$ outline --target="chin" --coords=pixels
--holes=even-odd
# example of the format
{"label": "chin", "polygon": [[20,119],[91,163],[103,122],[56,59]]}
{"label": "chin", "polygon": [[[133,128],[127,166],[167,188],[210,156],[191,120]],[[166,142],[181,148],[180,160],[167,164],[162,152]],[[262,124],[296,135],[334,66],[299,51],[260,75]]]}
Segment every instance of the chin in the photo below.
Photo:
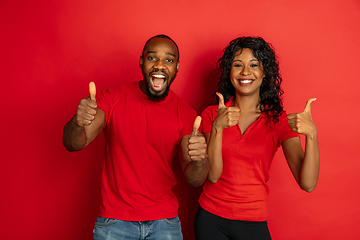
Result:
{"label": "chin", "polygon": [[146,94],[150,100],[155,101],[161,101],[165,99],[168,96],[169,88],[168,86],[164,91],[159,92],[155,92],[155,93],[149,90],[151,89],[147,88]]}

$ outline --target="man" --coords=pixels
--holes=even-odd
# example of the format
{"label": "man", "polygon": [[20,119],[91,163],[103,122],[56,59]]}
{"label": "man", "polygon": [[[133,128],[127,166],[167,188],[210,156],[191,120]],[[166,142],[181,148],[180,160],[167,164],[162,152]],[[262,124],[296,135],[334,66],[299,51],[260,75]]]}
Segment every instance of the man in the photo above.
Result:
{"label": "man", "polygon": [[164,35],[158,35],[149,39],[146,43],[139,61],[139,65],[143,74],[143,80],[116,88],[107,90],[97,96],[94,83],[90,83],[90,96],[81,100],[76,115],[64,126],[63,143],[68,151],[76,151],[85,148],[104,129],[106,146],[102,182],[102,201],[98,218],[94,230],[94,239],[182,239],[180,222],[177,215],[178,207],[178,202],[171,189],[177,183],[171,168],[173,158],[179,149],[181,166],[188,182],[195,187],[203,184],[207,176],[208,170],[208,162],[206,156],[206,143],[204,137],[198,130],[200,123],[196,113],[170,89],[179,67],[179,54],[177,45],[172,39]]}

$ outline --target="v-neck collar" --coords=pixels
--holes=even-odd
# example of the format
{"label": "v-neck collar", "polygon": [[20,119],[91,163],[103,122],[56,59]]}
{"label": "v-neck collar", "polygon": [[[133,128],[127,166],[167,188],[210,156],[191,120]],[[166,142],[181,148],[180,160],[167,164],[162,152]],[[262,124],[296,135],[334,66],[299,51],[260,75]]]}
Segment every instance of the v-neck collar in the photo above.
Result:
{"label": "v-neck collar", "polygon": [[[239,124],[236,124],[236,126],[239,132],[242,137],[249,134],[247,133],[250,132],[256,125],[261,119],[262,118],[266,118],[266,116],[265,112],[262,112],[257,118],[254,122],[252,122],[244,132],[243,134],[240,128]],[[233,99],[233,97],[231,97],[227,103],[224,105],[227,107],[232,107]]]}

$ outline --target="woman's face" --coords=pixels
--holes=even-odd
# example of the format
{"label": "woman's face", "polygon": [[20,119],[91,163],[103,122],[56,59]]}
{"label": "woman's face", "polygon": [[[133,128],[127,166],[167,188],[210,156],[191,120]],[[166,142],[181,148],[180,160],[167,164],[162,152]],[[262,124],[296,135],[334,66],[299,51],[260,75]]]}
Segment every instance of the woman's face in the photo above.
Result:
{"label": "woman's face", "polygon": [[241,49],[235,53],[235,56],[231,64],[230,77],[232,84],[235,88],[236,94],[245,95],[255,95],[259,96],[260,92],[260,88],[262,81],[264,77],[262,64],[254,57],[252,50],[248,48],[243,48],[245,49]]}

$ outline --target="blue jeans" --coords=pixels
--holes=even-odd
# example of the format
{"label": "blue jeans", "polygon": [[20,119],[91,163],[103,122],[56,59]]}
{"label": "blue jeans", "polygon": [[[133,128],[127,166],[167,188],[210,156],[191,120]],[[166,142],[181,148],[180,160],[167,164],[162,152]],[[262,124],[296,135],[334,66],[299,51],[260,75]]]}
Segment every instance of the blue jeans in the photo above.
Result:
{"label": "blue jeans", "polygon": [[160,240],[181,240],[183,239],[179,217],[168,219],[164,219],[152,221],[135,222],[131,221],[125,221],[114,219],[99,217],[95,223],[93,240]]}

